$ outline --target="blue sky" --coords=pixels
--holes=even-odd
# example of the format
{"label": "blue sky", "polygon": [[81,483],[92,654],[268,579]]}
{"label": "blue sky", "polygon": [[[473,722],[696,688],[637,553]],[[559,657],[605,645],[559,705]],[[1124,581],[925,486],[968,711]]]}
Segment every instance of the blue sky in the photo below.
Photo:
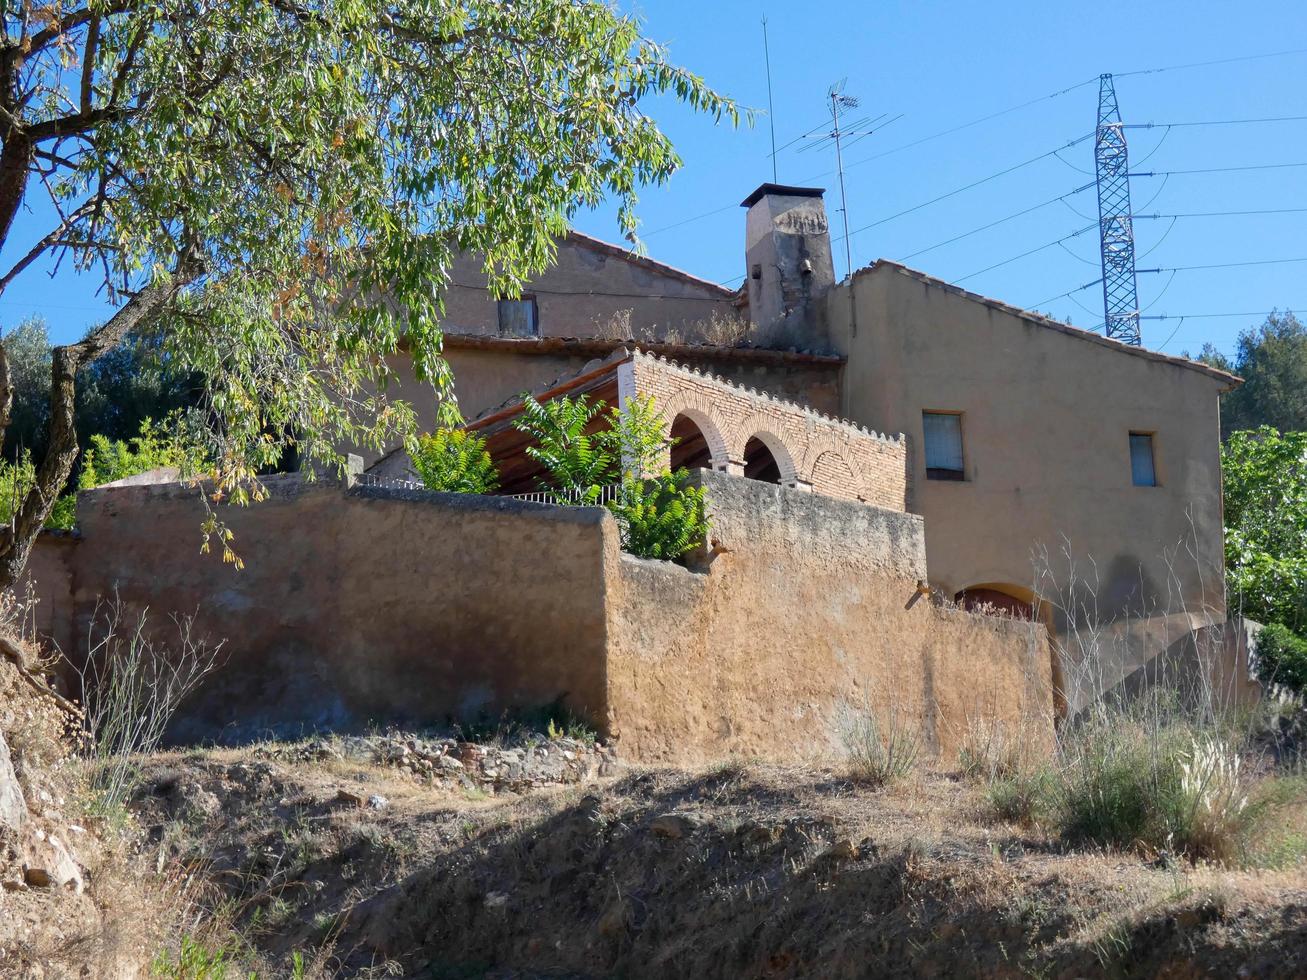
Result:
{"label": "blue sky", "polygon": [[[858,115],[901,117],[846,151],[848,207],[852,236],[855,268],[885,256],[1016,305],[1031,306],[1098,278],[1097,242],[1092,229],[1012,262],[1006,260],[1071,234],[1096,220],[1093,188],[1053,201],[1093,180],[1091,139],[1053,155],[1049,152],[1093,131],[1100,72],[1113,72],[1126,123],[1180,123],[1307,115],[1307,51],[1141,74],[1142,70],[1307,49],[1307,5],[1298,0],[1234,4],[1198,1],[1121,3],[825,2],[627,0],[621,5],[645,17],[647,34],[670,45],[673,57],[746,106],[767,107],[760,17],[769,18],[777,142],[782,144],[829,119],[824,96],[831,83],[847,77],[845,91],[863,100]],[[667,99],[649,106],[684,156],[685,168],[665,187],[645,190],[640,214],[649,255],[733,286],[742,274],[743,211],[735,205],[771,175],[769,118],[761,114],[752,129],[717,126]],[[1233,211],[1276,211],[1282,213],[1137,220],[1136,231],[1141,269],[1307,258],[1307,209],[1306,179],[1307,166],[1133,180],[1135,213],[1172,215]],[[1237,333],[1273,307],[1307,310],[1307,261],[1140,275],[1144,314],[1174,317],[1143,322],[1145,345],[1172,353],[1210,341],[1229,350]],[[1307,163],[1307,119],[1288,122],[1130,130],[1132,170],[1168,171]],[[28,272],[0,298],[0,324],[8,327],[28,313],[43,312],[56,340],[70,340],[106,314],[90,283],[65,268],[56,278]],[[836,238],[840,233],[833,150],[799,143],[777,156],[779,181],[825,186]],[[1039,308],[1087,328],[1101,323],[1101,294],[1096,286],[1043,304]],[[579,217],[579,229],[609,240],[619,239],[612,213],[603,209]],[[892,220],[883,219],[1040,155],[1039,161]],[[1034,104],[903,150],[909,143],[1032,100]],[[1028,208],[1031,212],[941,248],[915,252]],[[37,235],[39,214],[19,217],[22,237]],[[842,246],[837,245],[836,273],[845,272]]]}

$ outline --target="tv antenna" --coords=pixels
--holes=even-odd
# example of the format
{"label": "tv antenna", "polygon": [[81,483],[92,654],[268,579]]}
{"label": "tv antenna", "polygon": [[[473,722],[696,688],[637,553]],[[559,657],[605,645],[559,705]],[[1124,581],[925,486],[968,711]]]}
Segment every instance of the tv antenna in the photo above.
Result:
{"label": "tv antenna", "polygon": [[764,14],[762,21],[768,100],[768,116],[770,125],[771,147],[771,159],[773,170],[773,183],[778,182],[777,171],[777,158],[775,128],[775,119],[767,26],[767,19]]}
{"label": "tv antenna", "polygon": [[[840,209],[844,233],[843,238],[846,255],[846,274],[852,274],[851,243],[843,162],[842,155],[846,146],[851,146],[900,118],[901,114],[882,122],[889,113],[883,113],[877,117],[863,116],[842,123],[841,112],[846,116],[861,105],[859,97],[844,94],[846,78],[830,86],[827,95],[830,104],[831,128],[828,132],[815,136],[817,141],[804,147],[800,151],[822,146],[827,140],[832,141],[835,149],[840,195]],[[846,145],[845,139],[852,138]]]}

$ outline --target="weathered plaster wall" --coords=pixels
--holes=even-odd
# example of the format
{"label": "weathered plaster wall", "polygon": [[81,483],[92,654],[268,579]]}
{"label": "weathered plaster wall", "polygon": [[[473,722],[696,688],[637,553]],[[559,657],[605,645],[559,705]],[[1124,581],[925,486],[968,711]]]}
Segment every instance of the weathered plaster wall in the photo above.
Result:
{"label": "weathered plaster wall", "polygon": [[73,620],[72,565],[80,538],[75,533],[42,531],[33,547],[21,581],[15,591],[20,597],[30,591],[37,601],[32,614],[32,625],[39,636],[55,643],[61,650],[70,651],[74,645]]}
{"label": "weathered plaster wall", "polygon": [[543,706],[564,695],[574,709],[604,714],[604,633],[602,537],[616,532],[602,510],[548,508],[500,499],[356,489],[347,494],[335,483],[305,484],[295,476],[269,479],[270,499],[247,508],[222,508],[246,567],[239,570],[199,551],[202,508],[195,490],[173,485],[91,491],[80,495],[78,511],[83,538],[72,566],[77,625],[84,627],[99,596],[116,591],[132,612],[148,606],[155,626],[163,626],[169,613],[197,613],[200,631],[227,642],[227,665],[188,713],[179,736],[250,736],[265,728],[289,734],[306,727],[360,725],[370,720],[435,722],[483,713],[493,718],[510,706]]}
{"label": "weathered plaster wall", "polygon": [[687,414],[702,431],[713,454],[713,468],[742,474],[747,443],[755,437],[764,442],[778,462],[783,486],[799,484],[818,493],[900,511],[905,509],[907,458],[905,439],[877,433],[756,391],[721,383],[728,380],[647,355],[635,354],[630,365],[632,393],[651,396],[662,413],[669,434],[677,415]]}
{"label": "weathered plaster wall", "polygon": [[[1218,396],[1225,382],[1167,358],[1132,352],[1075,331],[1065,331],[888,263],[879,263],[831,292],[828,303],[834,345],[847,356],[844,415],[877,429],[906,433],[914,446],[920,446],[923,410],[961,412],[966,480],[959,482],[926,480],[924,454],[913,452],[909,509],[924,516],[931,583],[950,594],[985,583],[1029,588],[1035,579],[1034,553],[1042,547],[1051,552],[1061,595],[1073,595],[1065,560],[1058,554],[1066,540],[1079,561],[1077,601],[1085,600],[1086,579],[1096,576],[1097,608],[1102,615],[1180,613],[1224,620]],[[1153,432],[1159,487],[1132,486],[1129,432]]]}
{"label": "weathered plaster wall", "polygon": [[[704,471],[713,513],[713,559],[706,572],[623,556],[613,517],[600,508],[556,508],[485,498],[354,489],[284,477],[269,479],[270,499],[248,508],[223,508],[246,566],[239,570],[199,551],[200,504],[193,490],[175,484],[88,491],[78,500],[82,539],[64,553],[72,590],[71,628],[82,637],[99,599],[116,591],[130,614],[148,607],[160,641],[169,639],[169,614],[197,614],[197,633],[226,641],[227,661],[174,728],[177,739],[236,739],[392,722],[430,723],[546,705],[560,698],[615,736],[631,759],[690,761],[735,753],[794,759],[833,747],[835,712],[842,700],[866,701],[925,729],[930,749],[952,754],[970,719],[981,716],[1040,727],[1049,714],[1047,645],[1038,626],[938,609],[915,591],[925,570],[920,518]],[[47,541],[40,562],[60,562]]]}
{"label": "weathered plaster wall", "polygon": [[709,494],[716,554],[705,573],[608,552],[610,571],[608,698],[610,721],[625,751],[641,758],[691,761],[735,754],[796,758],[836,750],[840,704],[870,704],[884,721],[896,712],[903,723],[921,725],[931,751],[951,757],[971,720],[985,717],[1052,738],[1050,659],[1045,630],[1027,623],[939,608],[916,593],[917,580],[926,576],[921,518],[702,471]]}
{"label": "weathered plaster wall", "polygon": [[[715,315],[719,317],[734,316],[735,292],[614,246],[579,234],[559,240],[556,261],[523,289],[536,300],[541,337],[592,337],[596,336],[664,338],[673,333],[684,339],[695,339],[697,325]],[[463,255],[454,264],[446,297],[446,331],[453,333],[498,335],[497,301],[488,291],[479,258]]]}

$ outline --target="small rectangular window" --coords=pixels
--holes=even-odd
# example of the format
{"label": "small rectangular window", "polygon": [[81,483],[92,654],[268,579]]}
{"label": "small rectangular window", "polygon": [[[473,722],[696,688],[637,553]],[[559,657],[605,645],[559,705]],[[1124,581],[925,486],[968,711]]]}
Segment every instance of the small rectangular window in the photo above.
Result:
{"label": "small rectangular window", "polygon": [[1154,453],[1153,434],[1132,432],[1129,437],[1132,480],[1134,486],[1157,486]]}
{"label": "small rectangular window", "polygon": [[515,337],[534,337],[539,336],[538,314],[536,301],[534,296],[523,295],[520,299],[502,299],[498,301],[498,325],[500,335]]}
{"label": "small rectangular window", "polygon": [[961,421],[961,415],[956,413],[923,412],[924,451],[927,479],[961,481],[965,479]]}

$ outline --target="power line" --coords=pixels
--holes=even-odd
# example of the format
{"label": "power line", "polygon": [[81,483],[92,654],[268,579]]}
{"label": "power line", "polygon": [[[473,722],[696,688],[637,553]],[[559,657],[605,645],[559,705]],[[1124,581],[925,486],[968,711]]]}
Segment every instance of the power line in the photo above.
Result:
{"label": "power line", "polygon": [[956,284],[960,283],[1043,250],[1053,247],[1098,227],[1098,222],[1095,221],[1061,238],[1034,248],[952,281]]}
{"label": "power line", "polygon": [[1287,56],[1298,54],[1307,53],[1307,47],[1280,51],[1227,58],[1146,69],[1140,69],[1128,72],[1115,73],[1118,78],[1160,73],[1202,67],[1208,67],[1225,64]]}
{"label": "power line", "polygon": [[1162,127],[1171,128],[1205,126],[1233,125],[1301,121],[1307,121],[1307,114],[1296,116],[1268,117],[1241,119],[1211,120],[1164,123],[1153,122],[1130,124],[1123,124],[1122,129],[1148,129]]}
{"label": "power line", "polygon": [[995,220],[946,240],[906,255],[901,261],[905,262],[910,259],[953,243],[1017,218],[1057,203],[1093,187],[1094,183],[1087,183],[1067,193]]}
{"label": "power line", "polygon": [[1129,174],[1130,178],[1198,174],[1235,172],[1307,167],[1307,162],[1293,162],[1291,163],[1284,163],[1196,169],[1161,171],[1133,172]]}
{"label": "power line", "polygon": [[[1249,311],[1222,313],[1187,314],[1182,315],[1172,314],[1162,314],[1143,317],[1143,319],[1155,320],[1178,319],[1225,318],[1252,316],[1264,316],[1279,312],[1292,312],[1292,308],[1287,308],[1283,310]],[[1299,305],[1298,309],[1305,308]]]}
{"label": "power line", "polygon": [[1074,146],[1093,137],[1094,133],[1088,133],[1061,146],[977,180],[914,206],[853,230],[849,233],[849,237],[925,208],[941,201],[1028,166],[1054,155],[1060,150]]}
{"label": "power line", "polygon": [[[1000,110],[954,126],[848,164],[845,169],[857,166],[894,154],[981,124],[1039,103],[1067,94],[1095,81],[1097,75],[1076,84]],[[831,170],[804,180],[810,180],[829,175]]]}
{"label": "power line", "polygon": [[1164,267],[1149,269],[1141,269],[1140,272],[1155,273],[1203,270],[1272,265],[1307,262],[1307,256],[1300,257],[1264,260],[1195,265],[1176,267]]}
{"label": "power line", "polygon": [[1167,219],[1213,217],[1234,216],[1241,216],[1307,212],[1307,207],[1298,207],[1294,208],[1282,208],[1228,211],[1196,212],[1169,214],[1154,213],[1150,214],[1136,214],[1132,216],[1134,220]]}
{"label": "power line", "polygon": [[1074,294],[1090,288],[1101,283],[1101,277],[1070,290],[1029,305],[1023,308],[1030,310],[1036,310],[1040,307],[1063,298],[1071,297]]}

